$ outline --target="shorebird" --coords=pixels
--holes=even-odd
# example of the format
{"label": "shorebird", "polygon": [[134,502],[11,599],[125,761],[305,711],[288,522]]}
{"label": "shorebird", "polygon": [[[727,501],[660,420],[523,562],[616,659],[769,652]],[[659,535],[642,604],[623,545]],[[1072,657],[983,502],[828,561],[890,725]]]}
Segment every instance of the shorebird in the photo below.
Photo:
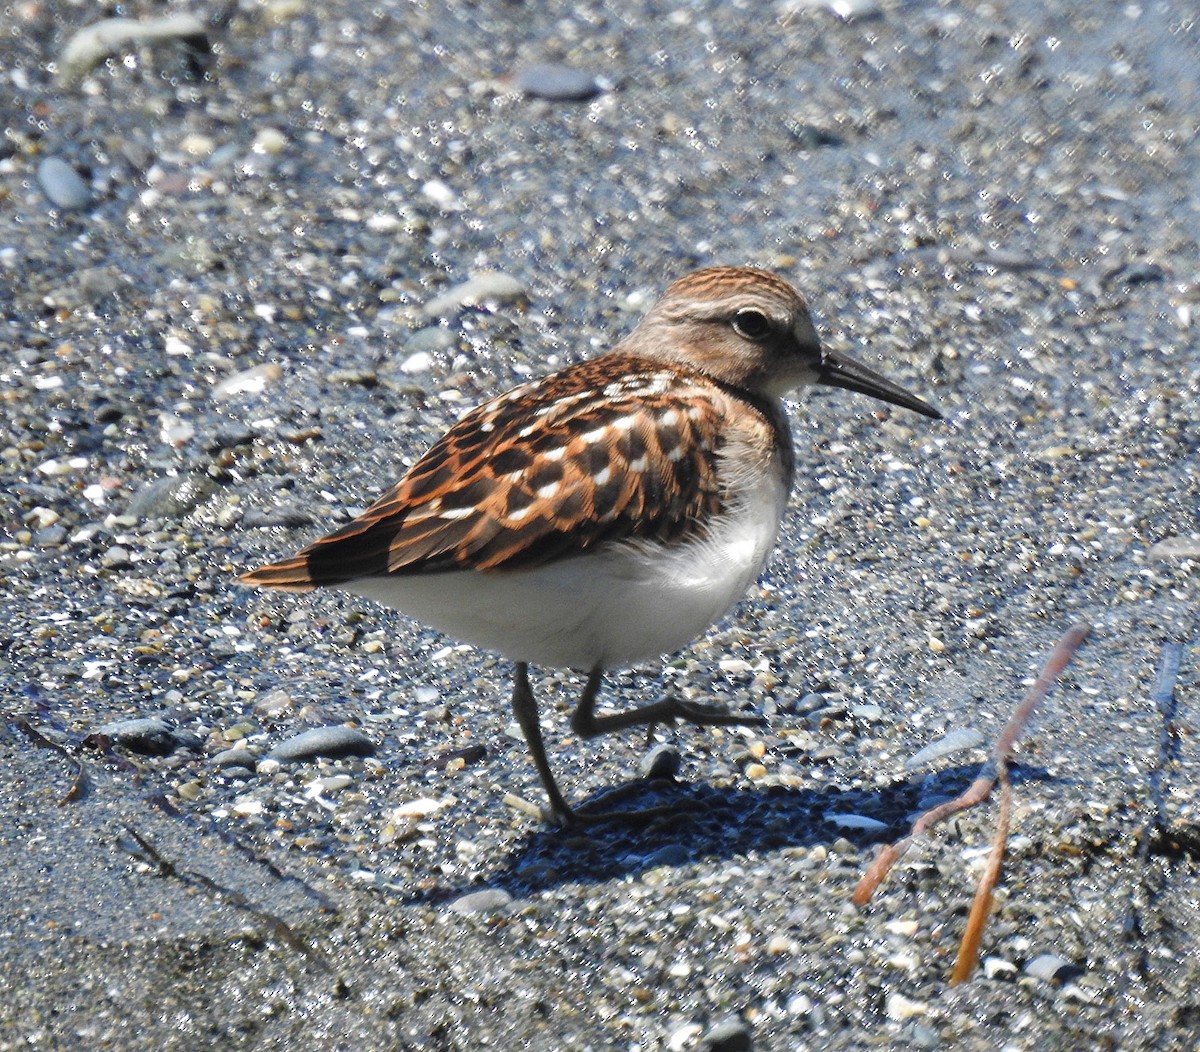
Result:
{"label": "shorebird", "polygon": [[794,454],[784,398],[809,384],[855,391],[939,420],[938,410],[852,358],[823,349],[803,297],[783,278],[753,267],[720,267],[695,271],[674,282],[630,334],[606,353],[519,386],[469,411],[363,514],[288,558],[242,575],[242,583],[298,593],[325,586],[377,601],[462,640],[515,662],[512,707],[549,800],[549,818],[561,826],[613,816],[568,805],[550,769],[528,672],[529,664],[583,671],[588,677],[570,725],[581,738],[676,718],[699,725],[744,724],[758,719],[670,697],[625,712],[595,712],[604,672],[637,664],[683,648],[726,613],[760,574],[773,547],[794,477]]}

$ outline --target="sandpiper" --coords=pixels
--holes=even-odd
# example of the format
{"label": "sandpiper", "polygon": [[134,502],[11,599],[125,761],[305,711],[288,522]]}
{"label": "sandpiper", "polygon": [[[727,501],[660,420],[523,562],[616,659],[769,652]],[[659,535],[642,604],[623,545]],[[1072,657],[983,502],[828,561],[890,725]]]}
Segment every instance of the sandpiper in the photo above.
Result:
{"label": "sandpiper", "polygon": [[699,725],[744,724],[753,718],[671,697],[629,711],[595,712],[604,671],[633,665],[681,649],[726,613],[759,575],[773,547],[792,483],[794,454],[783,398],[809,384],[853,390],[939,420],[939,411],[855,360],[823,349],[802,296],[780,276],[752,267],[719,267],[696,271],[674,282],[630,334],[609,352],[518,387],[469,411],[390,489],[362,515],[286,559],[242,575],[242,583],[301,593],[324,586],[377,600],[460,640],[501,654],[515,663],[512,706],[549,799],[549,818],[561,825],[611,816],[568,805],[550,770],[528,673],[529,663],[588,673],[571,725],[582,738],[643,724],[680,719]]}

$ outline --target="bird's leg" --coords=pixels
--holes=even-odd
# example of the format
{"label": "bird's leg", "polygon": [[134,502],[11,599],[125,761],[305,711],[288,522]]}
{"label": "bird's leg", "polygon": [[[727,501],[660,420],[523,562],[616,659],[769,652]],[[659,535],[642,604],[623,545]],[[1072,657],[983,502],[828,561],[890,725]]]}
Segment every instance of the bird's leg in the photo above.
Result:
{"label": "bird's leg", "polygon": [[515,666],[512,705],[513,711],[524,736],[535,767],[541,779],[550,803],[549,818],[556,824],[565,828],[574,822],[574,813],[557,787],[546,753],[540,726],[537,704],[529,682],[527,662],[517,662]]}
{"label": "bird's leg", "polygon": [[763,717],[756,715],[739,715],[719,706],[698,705],[675,697],[670,697],[629,711],[595,714],[595,706],[601,683],[602,671],[595,668],[589,675],[583,694],[571,719],[571,727],[581,738],[589,738],[616,730],[679,719],[701,726],[734,725],[761,725],[766,722]]}
{"label": "bird's leg", "polygon": [[[645,779],[604,793],[601,799],[575,809],[568,804],[558,788],[549,764],[541,731],[536,700],[529,682],[527,662],[516,662],[512,707],[549,800],[548,820],[563,828],[588,824],[610,822],[641,823],[701,807],[694,801],[627,811],[591,810],[602,804],[607,805],[637,794],[645,788]],[[589,675],[584,690],[571,721],[572,727],[581,738],[589,738],[616,729],[678,718],[701,725],[744,724],[756,721],[759,717],[742,717],[717,707],[699,706],[672,698],[628,712],[596,715],[594,709],[602,681],[602,670],[594,669]]]}

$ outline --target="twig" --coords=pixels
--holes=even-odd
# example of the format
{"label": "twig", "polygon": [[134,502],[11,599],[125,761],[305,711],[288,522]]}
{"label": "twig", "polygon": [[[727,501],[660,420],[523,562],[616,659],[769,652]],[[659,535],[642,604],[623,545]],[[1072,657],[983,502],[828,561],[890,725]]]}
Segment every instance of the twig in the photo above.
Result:
{"label": "twig", "polygon": [[993,752],[994,766],[986,766],[963,794],[953,800],[927,811],[916,820],[908,836],[891,845],[885,845],[859,881],[852,896],[852,902],[859,906],[867,904],[892,867],[905,853],[915,840],[936,824],[955,814],[978,804],[987,798],[996,779],[996,772],[1002,762],[1006,763],[1030,716],[1091,630],[1089,622],[1080,621],[1068,629],[1047,660],[1040,674],[1017,707],[998,737]]}
{"label": "twig", "polygon": [[990,915],[994,892],[999,880],[1010,822],[1012,795],[1007,762],[1002,758],[997,764],[997,775],[1001,790],[996,832],[985,870],[980,879],[964,931],[955,965],[949,981],[953,987],[969,979],[976,966],[987,920]]}

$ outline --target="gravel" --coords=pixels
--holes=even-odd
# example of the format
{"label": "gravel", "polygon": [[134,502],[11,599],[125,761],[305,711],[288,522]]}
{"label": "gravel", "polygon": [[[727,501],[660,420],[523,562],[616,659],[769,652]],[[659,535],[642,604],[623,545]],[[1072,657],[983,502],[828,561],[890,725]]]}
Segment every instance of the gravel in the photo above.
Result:
{"label": "gravel", "polygon": [[[89,17],[80,5],[15,4],[5,25],[0,247],[5,353],[0,359],[0,695],[0,821],[8,904],[0,936],[0,1047],[693,1049],[731,1019],[754,1051],[909,1047],[1194,1049],[1200,1035],[1200,752],[1195,739],[1200,465],[1193,419],[1200,390],[1196,21],[1182,4],[912,4],[436,5],[267,2],[226,6],[204,39],[113,40],[61,74],[68,43]],[[530,815],[542,792],[509,711],[504,663],[355,598],[255,594],[233,578],[362,511],[461,412],[495,392],[612,345],[675,275],[715,262],[775,268],[806,291],[826,343],[887,372],[946,413],[937,424],[830,389],[803,394],[792,411],[798,482],[773,564],[731,617],[681,654],[607,679],[601,704],[624,710],[668,694],[772,715],[763,729],[667,729],[578,741],[567,725],[580,677],[535,669],[550,757],[572,801],[637,780],[660,745],[677,777],[639,782],[626,806],[679,805],[677,814],[641,825],[557,832]],[[1013,829],[976,979],[952,988],[947,977],[993,829],[995,805],[977,807],[912,849],[866,909],[848,905],[862,868],[923,809],[962,792],[1056,639],[1079,618],[1096,626],[1023,739],[1014,773]],[[96,727],[153,717],[195,746],[156,755],[93,748]],[[549,63],[585,74],[605,91],[584,100],[529,98],[505,74]],[[279,742],[326,727],[357,728],[375,753],[269,759]],[[1186,643],[1173,712],[1152,698],[1163,641]],[[52,157],[86,183],[86,202],[56,205],[38,169]],[[180,7],[136,0],[120,13],[143,24]]]}

